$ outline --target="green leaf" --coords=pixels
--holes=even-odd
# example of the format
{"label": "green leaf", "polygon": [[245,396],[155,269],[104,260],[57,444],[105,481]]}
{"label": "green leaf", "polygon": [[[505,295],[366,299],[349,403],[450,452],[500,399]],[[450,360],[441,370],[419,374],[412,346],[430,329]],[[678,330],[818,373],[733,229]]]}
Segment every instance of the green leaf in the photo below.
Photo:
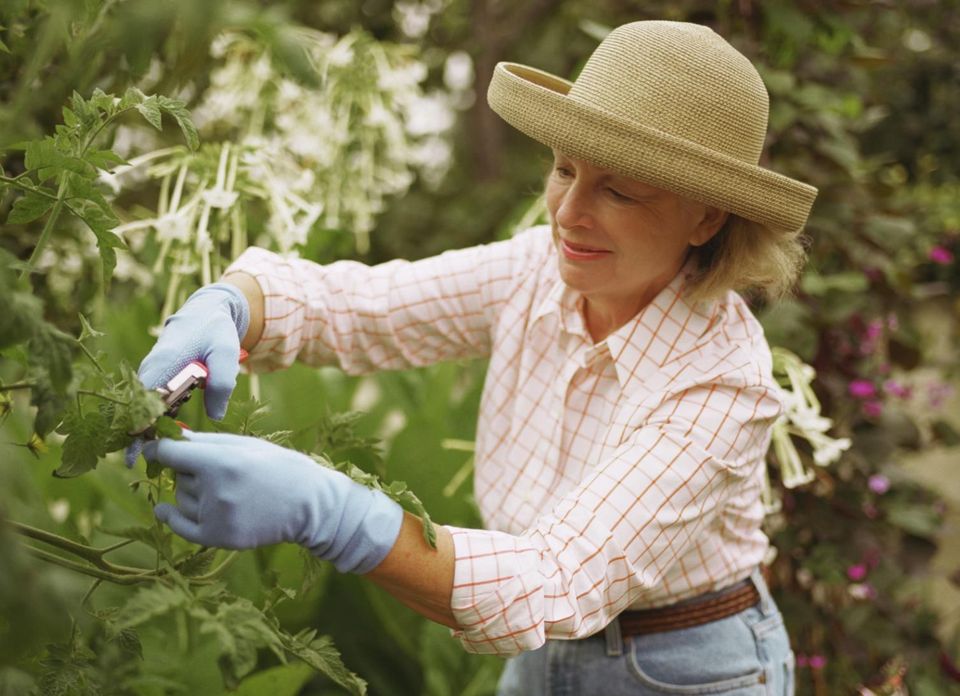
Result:
{"label": "green leaf", "polygon": [[34,430],[39,437],[44,437],[56,428],[63,416],[68,404],[68,399],[63,393],[53,388],[46,370],[39,370],[33,374],[34,385],[31,389],[31,405],[36,407],[37,411],[34,423]]}
{"label": "green leaf", "polygon": [[868,280],[864,273],[855,271],[839,273],[824,276],[810,270],[802,276],[801,287],[806,294],[820,296],[834,290],[846,293],[860,293],[866,290],[869,286]]}
{"label": "green leaf", "polygon": [[62,110],[64,124],[69,127],[72,128],[78,125],[79,120],[76,114],[68,107],[64,106]]}
{"label": "green leaf", "polygon": [[25,165],[27,169],[36,171],[40,182],[66,171],[71,171],[84,176],[90,176],[94,170],[86,162],[63,152],[58,148],[56,143],[50,136],[40,141],[31,141],[26,144],[25,151]]}
{"label": "green leaf", "polygon": [[175,119],[183,134],[188,146],[192,150],[196,150],[199,145],[199,138],[197,130],[187,109],[184,102],[160,95],[157,99],[160,108]]}
{"label": "green leaf", "polygon": [[294,636],[283,635],[285,649],[308,664],[314,669],[323,674],[342,686],[355,696],[364,696],[366,692],[366,682],[346,668],[341,659],[338,651],[333,647],[331,639],[325,636],[318,638],[314,638],[315,632],[311,630],[306,630]]}
{"label": "green leaf", "polygon": [[135,105],[136,110],[157,130],[162,130],[162,117],[161,110],[157,102],[156,97],[151,97],[140,103]]}
{"label": "green leaf", "polygon": [[283,654],[283,643],[280,635],[268,617],[249,600],[237,597],[233,602],[222,602],[216,608],[216,613],[202,612],[190,612],[193,617],[200,619],[200,633],[212,635],[221,652],[219,662],[227,688],[233,688],[257,666],[257,650],[262,647],[268,648],[279,655]]}
{"label": "green leaf", "polygon": [[119,392],[123,401],[128,402],[125,408],[116,410],[112,426],[128,433],[137,433],[146,430],[166,411],[166,405],[157,391],[145,388],[131,367],[125,362],[120,365],[123,382]]}
{"label": "green leaf", "polygon": [[181,563],[175,567],[184,577],[194,577],[202,575],[209,571],[217,554],[217,549],[213,548],[207,548],[190,555]]}
{"label": "green leaf", "polygon": [[904,504],[895,504],[888,510],[887,519],[894,525],[911,534],[926,538],[934,537],[940,528],[939,516],[935,511],[924,505]]}
{"label": "green leaf", "polygon": [[53,472],[56,478],[70,478],[78,476],[95,468],[99,459],[107,454],[104,448],[105,434],[109,427],[106,419],[98,409],[82,414],[74,407],[68,411],[58,431],[67,436],[63,444],[61,466]]}
{"label": "green leaf", "polygon": [[7,219],[7,224],[22,224],[30,222],[39,218],[52,208],[56,201],[55,197],[48,196],[33,192],[29,192],[16,200],[10,213]]}
{"label": "green leaf", "polygon": [[98,150],[87,153],[84,157],[85,160],[96,168],[104,170],[110,170],[119,165],[124,165],[128,162],[111,150],[107,149],[105,150]]}
{"label": "green leaf", "polygon": [[120,630],[136,627],[154,618],[161,616],[174,610],[186,607],[192,602],[192,598],[186,594],[184,590],[178,586],[168,586],[156,583],[149,587],[140,589],[121,609],[114,622],[115,627]]}
{"label": "green leaf", "polygon": [[272,696],[296,696],[315,672],[306,664],[301,661],[259,671],[244,679],[233,693],[233,696],[261,696],[266,693]]}
{"label": "green leaf", "polygon": [[184,439],[182,428],[174,419],[165,415],[158,418],[153,427],[154,433],[157,438],[168,438],[176,440],[180,440]]}
{"label": "green leaf", "polygon": [[52,386],[59,392],[64,392],[72,376],[72,362],[75,339],[42,320],[35,325],[33,333],[28,345],[31,363],[45,369],[49,375]]}

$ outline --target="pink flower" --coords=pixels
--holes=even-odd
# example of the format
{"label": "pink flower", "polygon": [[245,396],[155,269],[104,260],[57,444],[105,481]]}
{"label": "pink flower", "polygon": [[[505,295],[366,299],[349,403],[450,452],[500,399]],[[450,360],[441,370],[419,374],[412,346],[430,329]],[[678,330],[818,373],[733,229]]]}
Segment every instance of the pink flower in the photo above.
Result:
{"label": "pink flower", "polygon": [[870,519],[874,519],[879,518],[880,512],[876,505],[866,500],[862,505],[862,510],[865,516]]}
{"label": "pink flower", "polygon": [[883,322],[879,320],[873,320],[868,323],[864,333],[868,340],[875,341],[882,336],[884,328]]}
{"label": "pink flower", "polygon": [[826,657],[822,655],[817,654],[809,656],[808,661],[809,667],[815,670],[819,670],[825,667],[827,661]]}
{"label": "pink flower", "polygon": [[930,260],[941,265],[947,265],[953,262],[954,256],[950,250],[942,246],[937,245],[930,250],[928,255]]}
{"label": "pink flower", "polygon": [[911,393],[911,389],[907,386],[893,379],[889,379],[884,382],[883,387],[885,392],[902,399],[910,398]]}
{"label": "pink flower", "polygon": [[869,477],[868,482],[868,488],[873,492],[879,495],[885,494],[890,488],[891,484],[889,478],[881,474],[874,474]]}
{"label": "pink flower", "polygon": [[795,657],[795,662],[796,666],[800,668],[807,667],[809,663],[809,660],[806,654],[802,653],[798,653]]}
{"label": "pink flower", "polygon": [[867,576],[868,570],[865,564],[855,564],[848,567],[846,571],[847,576],[851,581],[858,582],[863,580]]}
{"label": "pink flower", "polygon": [[856,398],[863,399],[874,397],[876,394],[876,388],[872,381],[861,379],[857,379],[850,382],[848,386],[848,391],[850,395]]}
{"label": "pink flower", "polygon": [[873,399],[864,402],[862,405],[863,412],[866,416],[874,418],[879,417],[883,411],[883,405],[881,401]]}

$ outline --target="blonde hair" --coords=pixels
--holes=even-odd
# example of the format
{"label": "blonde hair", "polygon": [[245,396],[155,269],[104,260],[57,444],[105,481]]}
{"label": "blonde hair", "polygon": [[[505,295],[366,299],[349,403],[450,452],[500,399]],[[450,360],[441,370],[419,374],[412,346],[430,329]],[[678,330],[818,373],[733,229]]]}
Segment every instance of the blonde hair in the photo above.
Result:
{"label": "blonde hair", "polygon": [[754,298],[769,301],[779,298],[791,290],[807,257],[801,230],[792,231],[776,230],[738,216],[731,214],[718,233],[704,245],[692,249],[691,256],[698,267],[687,283],[686,296],[692,301],[707,301],[719,298],[729,290],[734,290]]}

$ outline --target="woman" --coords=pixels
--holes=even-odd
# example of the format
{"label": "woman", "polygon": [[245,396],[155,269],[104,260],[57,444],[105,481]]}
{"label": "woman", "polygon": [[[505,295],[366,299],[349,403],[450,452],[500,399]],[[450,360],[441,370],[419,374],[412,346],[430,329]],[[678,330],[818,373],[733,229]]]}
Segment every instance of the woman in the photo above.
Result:
{"label": "woman", "polygon": [[353,374],[467,357],[490,357],[477,432],[475,489],[487,530],[440,528],[435,552],[423,543],[420,521],[392,502],[295,452],[252,438],[191,432],[186,440],[150,442],[143,453],[178,471],[177,506],[159,504],[155,514],[180,535],[208,546],[244,548],[285,541],[300,543],[344,572],[363,573],[425,616],[451,627],[467,650],[512,655],[500,685],[502,694],[791,694],[793,661],[783,623],[758,570],[768,549],[760,497],[771,427],[781,409],[761,328],[735,289],[778,294],[792,283],[803,255],[797,240],[817,190],[757,166],[766,130],[767,95],[759,75],[744,57],[705,26],[669,22],[635,22],[615,29],[594,52],[575,84],[515,63],[498,65],[488,93],[489,105],[511,124],[554,150],[554,164],[545,188],[550,225],[529,230],[509,240],[410,263],[398,260],[372,268],[345,261],[324,267],[250,248],[229,268],[222,282],[200,289],[169,322],[139,373],[147,385],[158,385],[190,360],[202,359],[210,370],[205,402],[212,417],[221,417],[234,384],[241,342],[254,368],[275,369],[299,359],[314,364],[334,363]]}

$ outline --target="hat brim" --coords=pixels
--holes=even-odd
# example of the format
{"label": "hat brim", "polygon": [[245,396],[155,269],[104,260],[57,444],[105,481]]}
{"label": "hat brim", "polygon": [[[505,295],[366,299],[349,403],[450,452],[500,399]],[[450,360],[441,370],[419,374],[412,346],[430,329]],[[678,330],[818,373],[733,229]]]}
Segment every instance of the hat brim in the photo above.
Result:
{"label": "hat brim", "polygon": [[572,83],[543,71],[516,63],[499,63],[495,68],[488,91],[488,103],[493,110],[511,125],[530,137],[567,155],[734,214],[775,229],[794,231],[804,226],[817,193],[817,188],[763,168],[714,151],[702,145],[623,118],[568,96]]}

